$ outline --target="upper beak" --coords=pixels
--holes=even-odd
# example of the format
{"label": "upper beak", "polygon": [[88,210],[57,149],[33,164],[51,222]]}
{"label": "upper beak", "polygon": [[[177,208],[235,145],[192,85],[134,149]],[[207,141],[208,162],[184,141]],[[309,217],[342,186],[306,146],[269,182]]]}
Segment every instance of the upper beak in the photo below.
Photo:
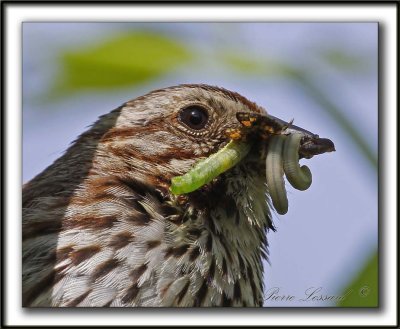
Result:
{"label": "upper beak", "polygon": [[313,133],[301,127],[294,125],[290,122],[287,122],[271,115],[267,115],[272,119],[282,125],[282,127],[288,127],[282,132],[286,135],[294,133],[299,133],[303,135],[300,145],[299,154],[300,158],[310,158],[315,155],[322,154],[327,152],[331,152],[335,151],[335,147],[333,142],[329,139],[325,138],[320,138],[319,135]]}

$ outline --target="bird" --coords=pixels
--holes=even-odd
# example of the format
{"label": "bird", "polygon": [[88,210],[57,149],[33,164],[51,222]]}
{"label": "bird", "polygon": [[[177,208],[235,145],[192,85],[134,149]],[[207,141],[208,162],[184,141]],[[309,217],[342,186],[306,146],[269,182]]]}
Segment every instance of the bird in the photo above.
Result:
{"label": "bird", "polygon": [[263,261],[268,258],[267,232],[275,230],[265,175],[265,163],[260,160],[263,152],[256,148],[240,163],[196,191],[176,196],[170,192],[171,178],[187,173],[198,161],[220,150],[229,140],[225,131],[242,127],[235,114],[245,112],[260,114],[266,113],[265,109],[236,92],[219,87],[202,84],[185,84],[156,90],[127,102],[100,118],[74,141],[61,157],[22,187],[22,307],[263,307]]}

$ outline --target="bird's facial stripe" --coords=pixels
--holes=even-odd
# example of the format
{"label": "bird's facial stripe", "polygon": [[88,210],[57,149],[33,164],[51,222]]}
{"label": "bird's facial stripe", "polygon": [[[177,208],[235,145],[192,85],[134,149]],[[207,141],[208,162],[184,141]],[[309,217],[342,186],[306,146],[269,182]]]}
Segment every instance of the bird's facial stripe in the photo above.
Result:
{"label": "bird's facial stripe", "polygon": [[170,146],[166,147],[165,145],[156,148],[160,143],[155,141],[146,143],[143,142],[135,143],[139,140],[131,141],[127,141],[118,143],[109,143],[107,150],[113,154],[133,164],[138,168],[141,163],[154,164],[164,164],[168,163],[173,159],[192,159],[195,155],[194,150],[187,148],[174,147]]}

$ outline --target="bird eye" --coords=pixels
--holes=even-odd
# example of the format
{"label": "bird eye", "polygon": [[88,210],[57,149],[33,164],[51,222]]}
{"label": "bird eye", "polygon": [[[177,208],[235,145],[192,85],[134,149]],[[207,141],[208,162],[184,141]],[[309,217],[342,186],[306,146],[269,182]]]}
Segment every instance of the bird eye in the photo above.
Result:
{"label": "bird eye", "polygon": [[207,110],[200,106],[196,105],[192,105],[183,109],[180,114],[180,118],[181,122],[188,126],[190,128],[195,130],[199,130],[205,127],[207,123],[209,118]]}

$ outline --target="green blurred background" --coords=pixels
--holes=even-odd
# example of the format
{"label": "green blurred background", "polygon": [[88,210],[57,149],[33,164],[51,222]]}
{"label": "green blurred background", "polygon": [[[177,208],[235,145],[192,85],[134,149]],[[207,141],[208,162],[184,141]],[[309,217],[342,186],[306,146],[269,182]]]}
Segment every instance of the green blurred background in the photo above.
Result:
{"label": "green blurred background", "polygon": [[378,84],[377,50],[378,46],[378,24],[374,23],[23,23],[23,178],[25,183],[58,158],[73,140],[101,115],[117,107],[124,102],[155,89],[183,83],[204,83],[219,86],[236,91],[265,108],[272,114],[286,120],[294,119],[294,123],[334,141],[337,152],[321,156],[307,163],[313,172],[313,185],[304,193],[288,188],[289,212],[286,216],[273,215],[278,232],[269,234],[270,248],[270,264],[265,263],[265,291],[279,290],[279,295],[292,295],[297,297],[292,301],[266,299],[265,306],[311,306],[377,307],[378,303],[378,210],[377,206]]}

